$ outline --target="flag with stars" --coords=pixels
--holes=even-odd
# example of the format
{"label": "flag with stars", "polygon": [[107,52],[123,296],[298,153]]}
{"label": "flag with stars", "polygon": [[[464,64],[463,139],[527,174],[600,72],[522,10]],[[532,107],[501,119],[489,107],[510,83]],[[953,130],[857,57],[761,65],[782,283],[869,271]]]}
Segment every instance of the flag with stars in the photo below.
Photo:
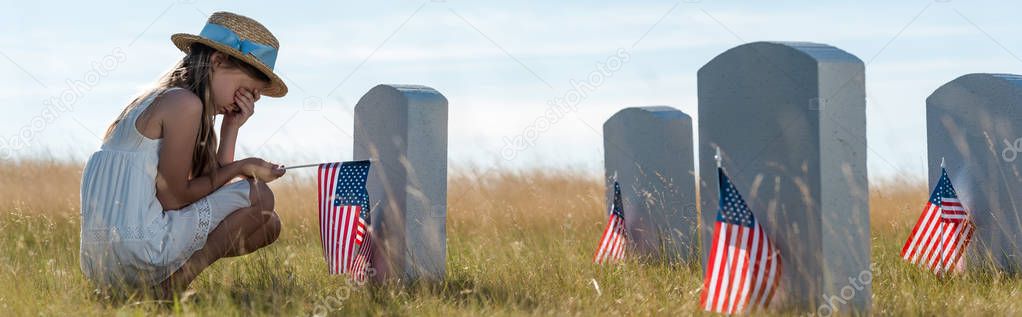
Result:
{"label": "flag with stars", "polygon": [[358,233],[361,224],[361,229],[365,231],[365,225],[360,218],[363,212],[368,213],[368,193],[366,187],[366,182],[370,165],[370,161],[353,161],[340,163],[328,163],[320,164],[318,170],[318,194],[320,234],[324,257],[327,263],[329,274],[339,274],[346,273],[354,258],[355,246],[362,241]]}
{"label": "flag with stars", "polygon": [[902,250],[903,259],[931,271],[939,276],[954,270],[961,270],[963,255],[971,240],[975,227],[968,212],[961,203],[947,173],[942,162],[940,178]]}
{"label": "flag with stars", "polygon": [[764,307],[768,306],[776,290],[781,272],[781,258],[779,252],[772,243],[735,187],[722,169],[718,167],[719,191],[719,205],[712,238],[712,244],[706,266],[700,304],[707,311],[728,314],[744,313],[755,307]]}
{"label": "flag with stars", "polygon": [[594,263],[599,264],[607,262],[620,260],[624,258],[624,251],[626,243],[626,234],[625,221],[622,204],[621,193],[619,184],[615,179],[614,184],[614,195],[611,207],[611,211],[608,222],[594,257]]}

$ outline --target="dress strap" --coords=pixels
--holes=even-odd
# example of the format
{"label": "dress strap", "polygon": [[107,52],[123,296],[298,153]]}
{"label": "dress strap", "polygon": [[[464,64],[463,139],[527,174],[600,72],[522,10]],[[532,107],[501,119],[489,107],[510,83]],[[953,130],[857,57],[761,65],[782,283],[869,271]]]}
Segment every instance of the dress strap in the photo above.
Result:
{"label": "dress strap", "polygon": [[134,146],[138,146],[145,141],[156,141],[147,137],[140,132],[137,127],[137,120],[141,115],[155,100],[168,91],[176,89],[183,89],[178,87],[171,87],[167,88],[160,88],[154,89],[149,92],[134,105],[124,116],[120,123],[121,127],[117,127],[125,134],[124,137],[133,140]]}
{"label": "dress strap", "polygon": [[127,116],[132,116],[136,118],[143,112],[155,101],[158,97],[167,92],[176,89],[182,89],[178,87],[170,87],[168,88],[158,88],[152,90],[134,106],[131,112]]}
{"label": "dress strap", "polygon": [[132,108],[125,116],[125,121],[131,122],[132,127],[134,127],[135,122],[142,113],[157,99],[165,93],[170,91],[185,88],[175,87],[170,87],[166,88],[158,88],[148,92],[146,96],[140,100]]}

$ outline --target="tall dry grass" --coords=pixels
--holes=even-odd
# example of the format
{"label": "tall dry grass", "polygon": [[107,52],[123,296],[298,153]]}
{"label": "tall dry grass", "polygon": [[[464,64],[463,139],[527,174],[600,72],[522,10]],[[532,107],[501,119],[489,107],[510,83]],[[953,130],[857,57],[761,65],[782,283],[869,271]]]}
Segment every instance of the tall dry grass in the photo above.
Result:
{"label": "tall dry grass", "polygon": [[[391,285],[356,287],[341,278],[325,275],[314,215],[314,183],[309,175],[290,175],[272,185],[285,229],[277,243],[250,256],[223,260],[204,273],[184,299],[169,303],[158,303],[142,297],[123,298],[93,291],[78,268],[78,190],[81,167],[75,164],[43,161],[30,161],[19,163],[0,163],[0,279],[0,315],[220,314],[235,315],[470,315],[702,315],[697,306],[702,274],[698,263],[674,265],[627,261],[623,265],[595,266],[589,263],[605,219],[603,191],[600,176],[572,170],[542,170],[478,172],[468,167],[453,170],[449,182],[447,277],[443,283],[405,286]],[[1022,279],[989,272],[971,272],[957,279],[939,280],[901,262],[897,252],[928,194],[923,182],[892,179],[871,185],[874,278],[874,313],[885,315],[993,315],[1022,313],[1020,304]]]}

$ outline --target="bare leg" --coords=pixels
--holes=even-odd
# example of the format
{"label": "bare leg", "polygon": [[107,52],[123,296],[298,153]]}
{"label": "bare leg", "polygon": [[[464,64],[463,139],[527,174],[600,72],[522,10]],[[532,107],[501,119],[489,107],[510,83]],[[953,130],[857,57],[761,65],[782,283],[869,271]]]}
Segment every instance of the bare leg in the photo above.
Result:
{"label": "bare leg", "polygon": [[281,224],[278,215],[273,211],[274,205],[273,195],[268,186],[261,182],[257,183],[250,181],[250,198],[252,206],[239,209],[229,215],[210,233],[204,246],[190,257],[182,267],[160,285],[161,297],[169,298],[173,294],[184,290],[203,270],[216,261],[224,257],[238,256],[250,253],[275,241],[279,235],[281,228]]}

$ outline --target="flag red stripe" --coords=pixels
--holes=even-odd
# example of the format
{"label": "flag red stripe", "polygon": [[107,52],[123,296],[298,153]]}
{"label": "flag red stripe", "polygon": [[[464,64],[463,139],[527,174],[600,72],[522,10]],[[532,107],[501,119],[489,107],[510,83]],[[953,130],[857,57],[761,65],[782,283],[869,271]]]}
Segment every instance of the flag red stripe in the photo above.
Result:
{"label": "flag red stripe", "polygon": [[942,246],[941,245],[944,237],[945,231],[947,228],[947,223],[938,221],[937,228],[931,235],[932,239],[932,243],[930,245],[925,251],[923,260],[920,264],[932,269],[933,260],[937,257],[934,256],[939,253]]}
{"label": "flag red stripe", "polygon": [[331,232],[331,243],[332,247],[331,252],[332,260],[334,267],[334,275],[343,272],[343,268],[340,264],[339,257],[343,247],[342,242],[340,239],[341,233],[343,229],[343,214],[340,210],[344,207],[333,207],[331,211],[333,220]]}
{"label": "flag red stripe", "polygon": [[714,292],[711,293],[710,304],[711,304],[709,310],[717,311],[716,308],[720,299],[718,294],[721,292],[721,287],[723,286],[725,262],[727,258],[728,248],[727,249],[730,225],[726,224],[721,224],[720,228],[721,232],[717,242],[717,256],[714,260],[712,268],[715,276]]}
{"label": "flag red stripe", "polygon": [[915,263],[922,247],[922,242],[925,237],[924,235],[930,225],[937,217],[938,208],[933,204],[928,202],[920,216],[919,220],[916,224],[911,234],[909,239],[906,243],[902,253],[902,257],[910,262]]}
{"label": "flag red stripe", "polygon": [[735,225],[727,224],[729,234],[726,241],[726,257],[724,265],[721,268],[722,280],[721,287],[717,289],[719,290],[717,307],[715,307],[716,311],[722,312],[728,301],[727,294],[729,293],[731,286],[731,278],[730,273],[732,269],[736,251],[734,246],[736,242],[739,231]]}
{"label": "flag red stripe", "polygon": [[333,188],[337,181],[339,169],[339,164],[334,163],[330,171],[329,193],[327,205],[327,209],[330,215],[331,220],[330,227],[330,243],[331,247],[330,252],[331,256],[332,274],[339,274],[342,269],[337,261],[338,249],[338,238],[337,234],[339,231],[341,216],[339,212],[339,207],[333,205],[335,188]]}
{"label": "flag red stripe", "polygon": [[[711,267],[715,262],[714,260],[717,253],[717,243],[714,241],[711,245],[709,256],[708,255],[706,266],[704,266],[704,278],[703,291],[700,298],[700,305],[706,309],[708,292],[709,294],[711,292],[710,287],[713,274],[713,270]],[[721,225],[719,222],[715,222],[713,233],[714,238],[719,235]]]}
{"label": "flag red stripe", "polygon": [[364,282],[368,277],[367,269],[369,268],[372,254],[372,239],[371,234],[366,233],[364,242],[360,247],[358,252],[352,265],[351,273],[351,277],[355,282]]}
{"label": "flag red stripe", "polygon": [[350,206],[349,210],[351,214],[351,222],[352,222],[350,235],[348,240],[347,253],[348,263],[349,267],[354,255],[355,250],[357,231],[358,227],[361,221],[360,216],[361,211],[361,207],[356,205],[357,206]]}
{"label": "flag red stripe", "polygon": [[340,238],[343,244],[342,252],[341,264],[345,271],[346,272],[350,264],[353,251],[353,237],[355,225],[355,221],[358,215],[355,206],[346,206],[344,235]]}
{"label": "flag red stripe", "polygon": [[609,236],[613,229],[613,225],[615,221],[615,216],[611,215],[608,220],[608,223],[602,236],[596,253],[594,256],[594,262],[598,264],[602,262],[603,255],[607,246],[609,242]]}
{"label": "flag red stripe", "polygon": [[938,233],[936,245],[927,264],[927,266],[931,271],[938,272],[937,267],[939,267],[940,258],[941,258],[944,252],[946,252],[949,238],[954,229],[953,224],[946,221],[941,221],[940,231]]}
{"label": "flag red stripe", "polygon": [[340,219],[340,213],[338,212],[337,207],[329,207],[328,217],[330,219],[328,228],[330,245],[330,252],[331,274],[337,274],[339,271],[337,264],[336,256],[338,247],[337,238],[337,234],[339,230],[338,219]]}
{"label": "flag red stripe", "polygon": [[330,271],[329,254],[329,246],[327,226],[328,224],[327,212],[325,202],[327,199],[327,195],[326,190],[328,179],[326,176],[329,172],[329,165],[321,165],[320,176],[319,174],[320,186],[320,194],[321,198],[319,202],[320,224],[320,236],[322,243],[324,260],[325,258],[328,263],[328,272]]}
{"label": "flag red stripe", "polygon": [[345,205],[340,208],[340,220],[339,222],[341,226],[338,232],[338,243],[340,247],[338,250],[337,258],[337,262],[340,268],[340,273],[346,273],[348,268],[348,263],[346,255],[348,248],[348,240],[346,239],[350,234],[349,230],[350,214],[350,206]]}
{"label": "flag red stripe", "polygon": [[745,268],[742,275],[743,283],[738,295],[738,302],[736,306],[735,312],[741,313],[745,311],[745,307],[747,307],[747,303],[751,289],[755,283],[755,279],[754,275],[756,269],[755,265],[757,260],[756,256],[758,252],[758,245],[760,230],[759,226],[754,226],[749,235],[750,239],[747,245],[752,249],[746,254],[747,260],[745,264]]}
{"label": "flag red stripe", "polygon": [[961,241],[959,245],[956,249],[957,254],[955,255],[953,263],[954,265],[958,265],[962,258],[968,245],[970,244],[972,236],[974,232],[975,227],[971,222],[967,222],[965,231],[964,236],[960,241]]}
{"label": "flag red stripe", "polygon": [[611,254],[613,260],[619,260],[624,248],[624,219],[617,217],[619,218],[614,230],[615,236],[613,247]]}
{"label": "flag red stripe", "polygon": [[921,244],[919,245],[920,249],[912,260],[913,264],[918,262],[919,263],[925,263],[936,241],[935,237],[939,228],[939,213],[940,215],[939,207],[934,206],[935,211],[928,224],[924,228],[922,236],[920,240]]}
{"label": "flag red stripe", "polygon": [[910,252],[910,249],[917,239],[917,235],[919,234],[919,229],[925,221],[931,211],[930,209],[932,205],[928,202],[924,207],[923,211],[920,213],[919,218],[913,228],[908,239],[903,247],[902,252],[902,257],[907,259],[906,255]]}
{"label": "flag red stripe", "polygon": [[764,274],[764,279],[757,282],[762,284],[762,291],[757,301],[757,305],[764,307],[768,306],[775,288],[779,276],[777,271],[779,263],[775,261],[780,257],[773,245],[768,239],[767,239],[764,251],[764,256],[763,260],[765,269]]}
{"label": "flag red stripe", "polygon": [[748,271],[748,265],[750,262],[748,249],[752,246],[752,236],[754,232],[753,228],[742,227],[742,237],[743,241],[741,247],[744,251],[739,254],[739,266],[735,268],[735,278],[737,281],[736,287],[731,295],[732,299],[731,306],[729,309],[729,314],[735,314],[736,310],[739,306],[741,301],[743,290],[748,282],[746,278]]}
{"label": "flag red stripe", "polygon": [[348,260],[347,255],[349,247],[347,237],[349,237],[351,233],[351,214],[350,210],[351,206],[346,205],[341,208],[340,216],[341,218],[340,223],[342,227],[338,231],[339,235],[338,240],[340,247],[338,251],[337,258],[338,264],[340,268],[340,272],[343,273],[347,272],[348,266]]}
{"label": "flag red stripe", "polygon": [[615,231],[617,238],[615,244],[615,249],[613,253],[613,260],[619,260],[623,259],[624,252],[626,245],[625,236],[626,238],[625,227],[623,221],[619,221],[616,227]]}
{"label": "flag red stripe", "polygon": [[611,213],[605,231],[601,239],[594,257],[594,263],[600,264],[612,260],[619,260],[623,258],[624,254],[626,234],[625,229],[624,219]]}
{"label": "flag red stripe", "polygon": [[620,235],[618,234],[617,227],[620,220],[618,217],[613,217],[615,218],[615,222],[611,231],[611,235],[606,252],[604,255],[605,260],[612,260],[615,252],[619,244]]}
{"label": "flag red stripe", "polygon": [[947,221],[945,220],[947,228],[945,229],[945,233],[946,237],[943,241],[942,249],[940,254],[938,254],[937,264],[934,269],[934,270],[938,271],[942,270],[943,265],[946,258],[949,253],[953,249],[956,244],[957,240],[956,234],[960,234],[960,227],[957,221]]}
{"label": "flag red stripe", "polygon": [[962,233],[963,226],[954,223],[954,229],[951,234],[947,241],[947,249],[944,251],[936,269],[936,270],[940,271],[945,272],[949,269],[949,263],[952,259],[958,245],[959,239]]}
{"label": "flag red stripe", "polygon": [[756,240],[754,247],[753,259],[755,259],[753,266],[753,271],[751,275],[752,281],[756,281],[752,285],[750,295],[743,300],[747,302],[742,306],[750,306],[748,302],[756,303],[760,293],[763,292],[762,284],[764,269],[763,267],[765,263],[763,256],[765,254],[764,249],[764,245],[765,235],[762,229],[757,226],[756,235]]}
{"label": "flag red stripe", "polygon": [[762,305],[764,308],[769,306],[769,305],[772,300],[776,290],[779,283],[779,277],[783,271],[782,260],[778,252],[770,255],[769,261],[771,266],[771,273],[769,278],[773,281],[769,288],[769,292]]}
{"label": "flag red stripe", "polygon": [[742,276],[740,274],[742,268],[745,264],[746,258],[745,260],[747,245],[745,243],[745,239],[751,228],[742,226],[740,226],[734,244],[734,251],[735,253],[733,266],[730,268],[731,280],[729,287],[729,291],[726,295],[728,298],[726,310],[729,314],[733,314],[732,310],[736,304],[737,298],[737,293],[740,288]]}
{"label": "flag red stripe", "polygon": [[[318,168],[317,173],[317,196],[318,207],[317,211],[318,215],[319,233],[321,242],[322,250],[324,258],[326,257],[326,253],[327,245],[325,240],[324,231],[324,221],[323,217],[324,213],[323,209],[324,193],[323,187],[324,179],[323,175],[325,172],[325,166],[321,164]],[[328,268],[329,271],[329,265]]]}

